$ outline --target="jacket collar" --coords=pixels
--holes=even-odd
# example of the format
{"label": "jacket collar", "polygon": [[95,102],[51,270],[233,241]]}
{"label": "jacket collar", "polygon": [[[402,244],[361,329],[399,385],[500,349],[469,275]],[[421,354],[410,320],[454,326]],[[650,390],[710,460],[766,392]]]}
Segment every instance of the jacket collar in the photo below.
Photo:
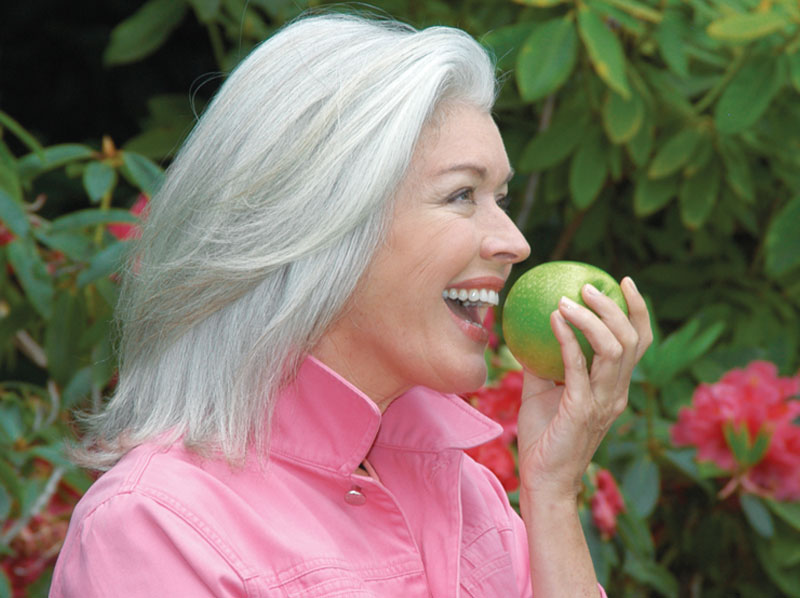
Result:
{"label": "jacket collar", "polygon": [[374,402],[357,388],[317,359],[309,355],[304,361],[295,380],[279,396],[272,419],[271,453],[316,466],[336,471],[344,475],[353,472],[369,453],[373,445],[402,450],[439,452],[448,449],[466,449],[482,444],[498,436],[502,431],[501,426],[481,414],[456,395],[447,395],[422,387],[415,387],[394,400],[382,415]]}

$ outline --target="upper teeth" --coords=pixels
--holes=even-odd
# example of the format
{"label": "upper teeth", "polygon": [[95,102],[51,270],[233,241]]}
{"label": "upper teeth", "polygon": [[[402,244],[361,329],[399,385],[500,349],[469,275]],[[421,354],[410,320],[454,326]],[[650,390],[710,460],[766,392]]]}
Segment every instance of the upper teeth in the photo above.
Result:
{"label": "upper teeth", "polygon": [[451,288],[443,291],[442,295],[444,299],[458,300],[462,302],[478,304],[479,303],[487,303],[495,306],[499,304],[499,296],[496,291],[488,289],[459,289]]}

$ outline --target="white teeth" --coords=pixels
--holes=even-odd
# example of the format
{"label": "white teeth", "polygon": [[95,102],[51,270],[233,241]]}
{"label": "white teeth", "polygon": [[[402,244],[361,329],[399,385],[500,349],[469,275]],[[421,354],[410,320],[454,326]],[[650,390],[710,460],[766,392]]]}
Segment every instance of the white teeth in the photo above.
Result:
{"label": "white teeth", "polygon": [[458,300],[475,304],[483,303],[495,306],[499,304],[499,296],[498,292],[490,289],[458,289],[453,288],[444,290],[442,294],[444,299]]}

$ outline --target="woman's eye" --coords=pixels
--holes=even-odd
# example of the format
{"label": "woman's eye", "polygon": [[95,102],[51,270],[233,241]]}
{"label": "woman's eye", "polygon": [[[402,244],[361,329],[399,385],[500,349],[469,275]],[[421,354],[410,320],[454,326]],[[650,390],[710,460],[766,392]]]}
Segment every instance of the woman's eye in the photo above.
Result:
{"label": "woman's eye", "polygon": [[508,212],[509,207],[511,202],[511,198],[509,195],[505,195],[505,196],[498,198],[496,202],[497,204],[503,211]]}
{"label": "woman's eye", "polygon": [[453,195],[448,199],[448,203],[473,203],[473,189],[464,189],[459,191]]}

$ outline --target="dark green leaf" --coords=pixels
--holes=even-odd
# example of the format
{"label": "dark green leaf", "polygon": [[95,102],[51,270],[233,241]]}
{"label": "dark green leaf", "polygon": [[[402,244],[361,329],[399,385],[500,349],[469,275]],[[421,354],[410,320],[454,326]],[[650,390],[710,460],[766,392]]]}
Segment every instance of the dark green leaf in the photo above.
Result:
{"label": "dark green leaf", "polygon": [[121,242],[116,242],[96,254],[89,264],[88,268],[79,274],[77,282],[79,288],[85,287],[88,284],[100,278],[108,276],[118,271],[122,265],[121,261],[128,251],[128,244]]}
{"label": "dark green leaf", "polygon": [[774,525],[769,511],[760,498],[754,495],[744,493],[739,496],[741,507],[746,518],[755,531],[762,536],[766,538],[771,538],[774,534]]}
{"label": "dark green leaf", "polygon": [[510,70],[515,66],[518,54],[522,45],[526,38],[528,38],[536,24],[529,22],[524,22],[502,27],[491,31],[480,38],[480,42],[490,50],[497,60],[497,68],[502,71]]}
{"label": "dark green leaf", "polygon": [[51,234],[80,229],[101,224],[103,225],[113,223],[130,223],[135,224],[141,222],[140,218],[126,210],[115,208],[106,210],[92,209],[78,210],[59,217],[52,221],[52,225],[49,231]]}
{"label": "dark green leaf", "polygon": [[13,598],[13,593],[11,585],[4,568],[0,568],[0,598]]}
{"label": "dark green leaf", "polygon": [[0,221],[12,232],[18,237],[26,237],[30,228],[28,217],[21,204],[16,201],[7,193],[0,188]]}
{"label": "dark green leaf", "polygon": [[702,227],[710,215],[717,200],[720,185],[721,173],[716,161],[712,161],[702,170],[693,176],[685,178],[681,187],[679,195],[680,208],[682,221],[687,228],[694,229]]}
{"label": "dark green leaf", "polygon": [[41,258],[34,242],[29,239],[16,239],[6,247],[9,261],[28,299],[34,307],[45,319],[49,319],[52,313],[52,307],[54,291],[52,281],[45,264]]}
{"label": "dark green leaf", "polygon": [[597,197],[607,176],[607,167],[606,156],[607,148],[600,131],[596,128],[594,132],[589,133],[578,148],[571,161],[569,175],[569,186],[574,204],[580,209],[584,209],[590,206]]}
{"label": "dark green leaf", "polygon": [[84,171],[83,180],[83,186],[92,202],[99,202],[103,196],[112,192],[117,180],[117,175],[115,170],[110,166],[103,162],[94,161],[89,163]]}
{"label": "dark green leaf", "polygon": [[640,176],[636,183],[634,194],[634,209],[637,216],[642,217],[652,214],[666,206],[670,200],[678,194],[678,177],[675,176],[652,180],[646,176]]}
{"label": "dark green leaf", "polygon": [[617,520],[618,528],[618,532],[625,546],[630,550],[643,557],[648,559],[653,557],[655,552],[655,547],[650,530],[645,520],[634,513],[627,511],[619,514]]}
{"label": "dark green leaf", "polygon": [[115,26],[111,33],[111,39],[103,55],[104,64],[111,65],[129,63],[142,59],[155,51],[162,45],[184,17],[187,6],[184,1],[164,0],[148,0],[131,16]]}
{"label": "dark green leaf", "polygon": [[203,23],[212,23],[220,10],[220,0],[187,0],[194,10],[199,21]]}
{"label": "dark green leaf", "polygon": [[791,81],[796,91],[800,93],[800,51],[795,50],[795,52],[787,56]]}
{"label": "dark green leaf", "polygon": [[689,76],[688,59],[685,48],[685,42],[688,26],[680,12],[673,10],[667,10],[655,33],[655,37],[662,57],[670,69],[680,77],[685,78]]}
{"label": "dark green leaf", "polygon": [[527,101],[534,101],[544,97],[557,90],[568,78],[576,64],[578,53],[578,37],[571,19],[567,18],[558,18],[546,22],[536,27],[521,47],[517,60],[516,77],[521,97]]}
{"label": "dark green leaf", "polygon": [[622,481],[622,490],[627,504],[640,517],[644,518],[648,517],[655,507],[660,495],[660,473],[658,467],[646,453],[633,461],[625,472]]}
{"label": "dark green leaf", "polygon": [[622,10],[637,18],[655,23],[659,23],[662,19],[662,14],[656,10],[648,6],[644,3],[636,0],[605,0],[603,1]]}
{"label": "dark green leaf", "polygon": [[130,182],[146,193],[151,196],[155,194],[163,179],[163,170],[151,160],[134,152],[123,151],[122,154],[124,166],[122,172]]}
{"label": "dark green leaf", "polygon": [[83,330],[87,326],[85,308],[80,298],[69,291],[65,290],[58,293],[54,303],[54,309],[58,316],[52,319],[49,323],[46,330],[44,347],[48,360],[48,371],[58,385],[63,387],[69,381],[80,362],[80,355],[77,349],[78,341]]}
{"label": "dark green leaf", "polygon": [[779,517],[791,526],[798,532],[800,532],[800,502],[794,502],[790,503],[786,502],[781,502],[770,499],[766,499],[765,501],[768,507]]}
{"label": "dark green leaf", "polygon": [[78,370],[72,377],[62,393],[62,400],[65,408],[73,408],[81,401],[91,394],[92,376],[91,367],[86,367]]}
{"label": "dark green leaf", "polygon": [[554,166],[569,156],[582,139],[589,121],[589,114],[582,108],[558,111],[550,125],[546,130],[536,135],[526,147],[519,161],[519,169],[523,172],[536,171]]}
{"label": "dark green leaf", "polygon": [[632,140],[639,131],[644,121],[645,107],[640,97],[633,91],[628,100],[610,89],[602,110],[604,127],[609,138],[614,144],[626,143]]}
{"label": "dark green leaf", "polygon": [[762,117],[780,88],[782,80],[778,67],[778,61],[768,55],[760,55],[752,58],[735,74],[723,92],[714,109],[714,121],[719,132],[729,134],[741,132],[747,129]]}
{"label": "dark green leaf", "polygon": [[28,181],[43,173],[74,162],[91,158],[94,152],[90,147],[78,144],[61,144],[48,147],[41,152],[32,153],[21,157],[18,163],[18,169],[19,175],[22,180]]}
{"label": "dark green leaf", "polygon": [[580,3],[578,10],[578,21],[579,31],[590,58],[599,77],[610,87],[625,98],[630,98],[630,90],[625,72],[626,63],[621,44],[615,35],[606,25],[600,17],[586,4]]}
{"label": "dark green leaf", "polygon": [[0,125],[6,128],[10,131],[32,151],[41,155],[44,149],[38,141],[30,134],[14,119],[4,111],[0,110]]}
{"label": "dark green leaf", "polygon": [[21,182],[17,173],[15,162],[8,163],[0,157],[0,191],[4,191],[14,200],[21,203],[23,198]]}
{"label": "dark green leaf", "polygon": [[653,560],[643,558],[633,552],[627,552],[623,569],[625,573],[644,584],[657,590],[659,594],[668,598],[677,598],[679,594],[679,584],[671,572],[667,569]]}
{"label": "dark green leaf", "polygon": [[655,179],[667,176],[674,173],[684,166],[694,151],[702,135],[698,129],[690,126],[679,131],[666,140],[657,152],[652,161],[648,170],[648,176]]}
{"label": "dark green leaf", "polygon": [[736,140],[729,136],[721,135],[718,139],[718,145],[725,168],[727,182],[736,195],[748,202],[753,202],[755,198],[755,188],[750,163],[740,143]]}
{"label": "dark green leaf", "polygon": [[798,223],[800,223],[800,197],[796,197],[781,209],[774,217],[767,232],[765,244],[766,250],[766,268],[768,273],[773,276],[779,276],[800,265],[800,234],[798,234]]}

